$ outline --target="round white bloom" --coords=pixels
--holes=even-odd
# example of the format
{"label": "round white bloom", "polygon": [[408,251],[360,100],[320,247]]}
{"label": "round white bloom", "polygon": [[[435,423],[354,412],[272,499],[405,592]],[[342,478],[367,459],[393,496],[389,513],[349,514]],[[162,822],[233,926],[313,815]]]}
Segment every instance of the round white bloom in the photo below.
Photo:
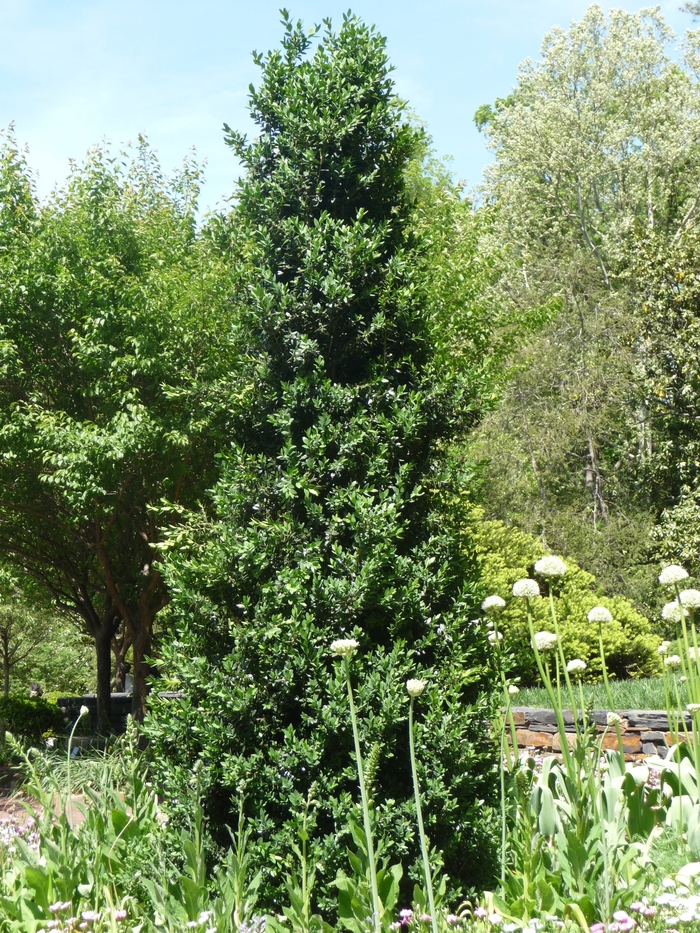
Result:
{"label": "round white bloom", "polygon": [[[681,611],[677,601],[673,601],[665,604],[662,609],[661,614],[662,619],[666,621],[679,622],[681,617],[680,614]],[[687,614],[684,609],[684,613]]]}
{"label": "round white bloom", "polygon": [[330,647],[332,654],[341,657],[349,657],[353,655],[359,646],[359,643],[354,639],[339,639],[332,642]]}
{"label": "round white bloom", "polygon": [[567,571],[567,566],[561,558],[553,555],[548,555],[537,561],[534,566],[535,572],[544,577],[556,577],[563,576]]}
{"label": "round white bloom", "polygon": [[80,707],[79,714],[79,718],[81,718],[87,715],[89,715],[89,709],[87,706],[83,705]]}
{"label": "round white bloom", "polygon": [[593,607],[588,613],[587,616],[588,621],[594,623],[609,623],[613,621],[612,615],[608,609],[602,606]]}
{"label": "round white bloom", "polygon": [[425,682],[419,679],[409,679],[406,683],[406,689],[409,695],[414,698],[419,696],[425,691]]}
{"label": "round white bloom", "polygon": [[688,655],[691,660],[696,661],[698,660],[698,651],[697,653],[695,647],[692,646],[688,648]]}
{"label": "round white bloom", "polygon": [[512,589],[513,596],[523,598],[534,598],[540,596],[540,591],[538,583],[534,580],[529,578],[525,578],[515,582]]}
{"label": "round white bloom", "polygon": [[618,724],[622,722],[622,717],[618,714],[614,712],[607,712],[607,725],[612,726]]}
{"label": "round white bloom", "polygon": [[547,652],[555,649],[558,641],[556,634],[546,631],[541,631],[534,634],[535,646],[539,652]]}
{"label": "round white bloom", "polygon": [[587,664],[581,659],[571,659],[567,664],[567,672],[575,674],[584,672],[587,668]]}
{"label": "round white bloom", "polygon": [[667,654],[671,643],[668,641],[664,641],[658,646],[657,651],[658,653],[663,656]]}
{"label": "round white bloom", "polygon": [[679,683],[681,683],[682,684],[687,682],[687,678],[686,676],[683,676],[679,677]]}
{"label": "round white bloom", "polygon": [[514,684],[512,684],[508,686],[508,694],[511,696],[516,696],[518,695],[520,691],[518,686]]}
{"label": "round white bloom", "polygon": [[505,607],[506,604],[504,599],[497,595],[490,595],[484,599],[481,605],[482,611],[488,615],[496,613]]}
{"label": "round white bloom", "polygon": [[492,631],[488,635],[488,641],[493,645],[501,641],[503,637],[502,633],[497,633]]}
{"label": "round white bloom", "polygon": [[686,705],[686,710],[692,715],[700,713],[700,703],[690,703]]}
{"label": "round white bloom", "polygon": [[664,659],[664,663],[669,669],[674,670],[681,666],[681,658],[677,655],[670,655]]}
{"label": "round white bloom", "polygon": [[661,585],[672,585],[685,579],[689,576],[686,570],[682,567],[678,565],[669,565],[662,570],[658,578]]}
{"label": "round white bloom", "polygon": [[696,608],[700,607],[700,590],[690,588],[680,592],[679,596],[681,604],[685,607],[690,608]]}

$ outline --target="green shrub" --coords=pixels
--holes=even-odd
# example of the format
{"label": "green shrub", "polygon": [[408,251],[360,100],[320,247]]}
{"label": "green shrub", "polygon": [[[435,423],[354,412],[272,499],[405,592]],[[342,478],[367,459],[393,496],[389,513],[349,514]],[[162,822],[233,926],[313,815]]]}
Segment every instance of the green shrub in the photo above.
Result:
{"label": "green shrub", "polygon": [[309,58],[307,34],[288,23],[283,49],[260,59],[263,81],[250,100],[260,133],[252,144],[233,134],[230,139],[247,169],[231,226],[241,225],[253,265],[247,306],[240,314],[249,330],[250,385],[241,399],[240,437],[222,463],[222,479],[210,495],[210,513],[191,516],[171,535],[165,569],[174,613],[174,641],[163,646],[163,677],[186,698],[155,703],[146,722],[156,780],[171,808],[186,811],[191,793],[200,793],[211,825],[226,840],[225,823],[236,827],[239,795],[253,831],[250,857],[264,873],[261,895],[280,912],[281,864],[297,841],[295,824],[311,786],[318,801],[309,861],[317,867],[324,912],[332,913],[336,870],[347,867],[348,819],[358,795],[345,684],[339,680],[329,650],[332,639],[353,636],[361,644],[352,669],[378,827],[391,857],[404,863],[404,903],[421,874],[408,745],[406,678],[422,677],[429,685],[419,704],[417,732],[427,833],[444,860],[454,891],[486,882],[495,866],[490,809],[496,792],[483,633],[468,624],[476,601],[471,572],[455,532],[440,519],[434,491],[443,475],[441,447],[457,428],[452,384],[436,384],[428,322],[414,279],[417,251],[405,181],[405,166],[421,146],[421,135],[405,120],[392,89],[383,39],[349,16],[338,33],[326,32]]}
{"label": "green shrub", "polygon": [[30,744],[40,744],[44,736],[51,735],[60,735],[64,733],[65,725],[63,715],[58,707],[42,698],[23,698],[15,696],[0,696],[0,722],[5,722],[5,729],[11,733],[16,738]]}
{"label": "green shrub", "polygon": [[[609,675],[621,678],[648,677],[660,673],[661,667],[657,649],[661,639],[650,632],[650,624],[627,599],[619,597],[609,598],[596,595],[594,577],[566,558],[567,574],[551,586],[566,659],[580,658],[587,663],[586,679],[596,681],[602,677],[598,638],[598,626],[587,621],[588,611],[596,605],[607,607],[613,616],[613,622],[603,626],[603,641]],[[497,521],[484,521],[481,509],[473,509],[469,532],[470,542],[475,553],[485,591],[503,597],[507,603],[497,622],[504,635],[504,649],[512,655],[514,674],[520,675],[524,684],[534,684],[537,680],[536,666],[530,645],[524,601],[511,597],[512,585],[516,580],[533,575],[534,563],[547,552],[542,543],[532,536]],[[532,601],[535,630],[553,630],[548,599]],[[540,580],[542,593],[548,592]]]}

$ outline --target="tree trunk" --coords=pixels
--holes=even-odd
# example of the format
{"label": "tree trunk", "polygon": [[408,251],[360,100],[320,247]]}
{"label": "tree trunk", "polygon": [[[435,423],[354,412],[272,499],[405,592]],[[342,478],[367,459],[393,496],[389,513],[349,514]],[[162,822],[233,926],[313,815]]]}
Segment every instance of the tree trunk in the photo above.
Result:
{"label": "tree trunk", "polygon": [[125,625],[122,624],[122,636],[115,635],[112,640],[112,649],[114,656],[114,692],[124,692],[125,688],[126,666],[125,657],[131,645],[131,641]]}
{"label": "tree trunk", "polygon": [[9,640],[6,633],[4,634],[2,640],[3,663],[4,685],[4,695],[9,697],[10,685],[10,653]]}
{"label": "tree trunk", "polygon": [[97,663],[97,687],[96,691],[97,707],[97,728],[99,733],[106,734],[111,731],[111,643],[112,635],[111,626],[102,625],[100,632],[95,634],[96,659]]}
{"label": "tree trunk", "polygon": [[132,716],[138,721],[142,721],[145,715],[148,690],[147,679],[150,673],[150,668],[144,659],[150,655],[152,636],[152,618],[148,617],[138,619],[138,628],[134,628],[132,645],[133,655],[133,677]]}

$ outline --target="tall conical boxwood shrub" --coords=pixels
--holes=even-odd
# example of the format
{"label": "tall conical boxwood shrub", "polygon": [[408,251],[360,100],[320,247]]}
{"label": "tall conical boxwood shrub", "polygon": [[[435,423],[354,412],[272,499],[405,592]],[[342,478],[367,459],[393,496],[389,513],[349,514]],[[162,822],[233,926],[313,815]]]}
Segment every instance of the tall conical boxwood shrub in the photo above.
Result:
{"label": "tall conical boxwood shrub", "polygon": [[254,858],[264,868],[266,897],[273,901],[282,859],[288,858],[301,799],[311,788],[318,803],[312,846],[328,905],[337,868],[346,865],[347,816],[358,796],[345,684],[337,679],[328,647],[333,638],[355,636],[361,645],[353,667],[380,835],[408,870],[418,858],[407,732],[406,678],[419,675],[429,683],[419,708],[418,743],[427,830],[457,888],[480,882],[491,868],[488,814],[492,777],[476,630],[469,625],[468,572],[454,535],[437,517],[434,499],[441,475],[437,443],[454,430],[447,392],[427,379],[431,349],[413,275],[416,257],[404,171],[422,144],[421,134],[406,121],[394,92],[382,37],[349,15],[336,35],[328,25],[311,55],[309,35],[287,20],[282,50],[257,58],[263,76],[249,103],[260,134],[251,142],[227,129],[228,139],[245,168],[232,221],[250,280],[238,327],[249,339],[250,366],[231,405],[239,439],[223,459],[222,478],[211,494],[210,516],[196,516],[172,538],[166,567],[176,621],[174,641],[166,647],[163,669],[186,700],[157,704],[147,725],[160,783],[169,799],[182,802],[189,787],[198,787],[213,825],[235,824],[240,795],[254,827]]}

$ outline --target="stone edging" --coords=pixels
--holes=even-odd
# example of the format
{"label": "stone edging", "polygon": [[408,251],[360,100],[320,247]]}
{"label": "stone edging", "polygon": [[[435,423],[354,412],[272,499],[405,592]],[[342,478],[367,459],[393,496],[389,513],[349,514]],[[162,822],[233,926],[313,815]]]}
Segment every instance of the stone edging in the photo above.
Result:
{"label": "stone edging", "polygon": [[[620,727],[625,755],[632,758],[658,755],[665,757],[667,749],[672,743],[666,712],[645,710],[622,710],[617,712],[623,718]],[[560,751],[561,747],[554,710],[513,706],[512,711],[516,729],[516,739],[519,748],[529,748],[541,751]],[[606,729],[608,710],[594,710],[590,715],[596,723],[599,733]],[[603,748],[616,749],[618,745],[616,731],[610,730],[603,740]],[[564,711],[564,718],[567,735],[575,736],[574,718],[571,711]],[[690,726],[690,717],[685,713],[686,723]]]}

